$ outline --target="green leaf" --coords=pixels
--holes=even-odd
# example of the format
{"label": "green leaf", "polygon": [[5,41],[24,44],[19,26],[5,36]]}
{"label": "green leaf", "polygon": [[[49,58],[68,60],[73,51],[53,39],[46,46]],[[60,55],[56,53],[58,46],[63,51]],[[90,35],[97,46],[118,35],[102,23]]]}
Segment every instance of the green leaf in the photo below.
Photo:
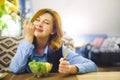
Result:
{"label": "green leaf", "polygon": [[1,9],[0,9],[2,13],[3,14],[7,14],[9,12],[7,11],[8,5],[6,4],[4,4],[0,6]]}
{"label": "green leaf", "polygon": [[4,23],[3,28],[3,29],[7,29],[8,27],[6,23]]}
{"label": "green leaf", "polygon": [[16,21],[12,14],[9,14],[14,22],[16,22]]}
{"label": "green leaf", "polygon": [[4,23],[1,19],[0,22],[0,29],[7,29],[8,27],[6,23]]}
{"label": "green leaf", "polygon": [[0,10],[0,19],[2,16],[2,12]]}

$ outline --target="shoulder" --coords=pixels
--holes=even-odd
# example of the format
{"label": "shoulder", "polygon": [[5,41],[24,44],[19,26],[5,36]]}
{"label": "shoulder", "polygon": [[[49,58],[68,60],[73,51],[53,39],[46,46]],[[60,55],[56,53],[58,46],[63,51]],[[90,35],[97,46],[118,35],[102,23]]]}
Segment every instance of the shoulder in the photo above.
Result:
{"label": "shoulder", "polygon": [[29,43],[27,40],[23,39],[22,39],[19,44],[20,47],[30,47],[34,48],[34,44]]}

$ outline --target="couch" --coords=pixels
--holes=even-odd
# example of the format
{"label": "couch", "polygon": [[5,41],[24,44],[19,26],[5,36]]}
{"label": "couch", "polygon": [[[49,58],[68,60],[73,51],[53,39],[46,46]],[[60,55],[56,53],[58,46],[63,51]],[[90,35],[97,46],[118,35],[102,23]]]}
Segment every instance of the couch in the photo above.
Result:
{"label": "couch", "polygon": [[22,36],[18,37],[6,37],[0,36],[0,70],[4,68],[8,68],[8,67],[13,56],[15,55],[17,48],[18,45],[20,40],[24,38]]}
{"label": "couch", "polygon": [[89,54],[89,58],[95,62],[97,64],[102,66],[107,65],[120,65],[119,62],[120,64],[120,38],[118,37],[109,37],[103,41],[102,45],[98,47],[94,46],[92,46],[89,53],[87,54]]}
{"label": "couch", "polygon": [[81,55],[89,59],[90,59],[96,63],[97,65],[102,66],[115,65],[119,63],[120,63],[120,37],[116,37],[114,36],[110,37],[105,34],[93,34],[95,35],[91,34],[92,35],[88,34],[90,35],[84,35],[81,37],[80,35],[80,38],[85,40],[86,42],[87,40],[87,44],[82,46],[82,47],[76,49],[76,52]]}
{"label": "couch", "polygon": [[[79,37],[76,39],[80,39],[76,41],[78,41],[77,44],[76,48],[76,52],[84,57],[88,58],[88,53],[91,48],[93,45],[97,47],[97,46],[101,46],[101,45],[105,38],[106,39],[109,37],[105,34],[82,34],[84,35],[80,35],[76,36]],[[79,45],[80,45],[80,46],[79,47]]]}

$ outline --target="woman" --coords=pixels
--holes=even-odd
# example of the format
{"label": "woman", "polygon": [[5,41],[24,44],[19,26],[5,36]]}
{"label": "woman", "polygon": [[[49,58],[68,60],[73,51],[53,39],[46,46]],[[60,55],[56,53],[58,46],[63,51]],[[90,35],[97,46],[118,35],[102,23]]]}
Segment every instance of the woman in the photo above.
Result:
{"label": "woman", "polygon": [[62,41],[63,33],[61,25],[61,20],[59,15],[57,12],[50,9],[41,9],[34,15],[31,21],[24,20],[24,38],[20,43],[18,47],[17,52],[13,58],[10,65],[10,70],[14,73],[20,73],[31,72],[29,68],[28,63],[29,62],[33,60],[45,62],[49,62],[53,64],[53,66],[51,72],[58,72],[68,74],[85,73],[89,72],[93,72],[97,71],[97,67],[92,61],[85,58],[84,58],[76,53],[69,49],[68,52],[66,59],[66,60],[63,58],[64,52],[66,48],[62,45]]}

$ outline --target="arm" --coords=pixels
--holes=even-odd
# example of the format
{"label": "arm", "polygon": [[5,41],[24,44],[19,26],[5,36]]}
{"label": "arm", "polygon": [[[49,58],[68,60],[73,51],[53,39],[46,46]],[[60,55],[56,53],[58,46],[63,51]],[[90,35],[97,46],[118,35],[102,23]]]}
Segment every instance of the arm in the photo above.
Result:
{"label": "arm", "polygon": [[24,39],[20,42],[20,43],[18,47],[17,51],[15,55],[11,61],[10,66],[9,66],[11,71],[14,73],[21,73],[25,72],[26,67],[28,60],[29,56],[31,55],[34,48],[34,46]]}
{"label": "arm", "polygon": [[[95,72],[97,71],[97,67],[95,63],[90,60],[78,55],[77,57],[79,57],[77,59],[73,58],[72,59],[71,61],[70,59],[67,61],[70,61],[70,63],[78,68],[78,73],[82,73]],[[75,60],[76,60],[76,61],[75,62]]]}
{"label": "arm", "polygon": [[30,21],[26,20],[24,22],[24,26],[23,24],[24,28],[24,37],[25,39],[21,41],[21,42],[18,47],[18,49],[14,57],[11,62],[10,66],[10,70],[14,73],[21,73],[25,72],[25,68],[26,69],[29,56],[32,54],[34,47],[32,44],[34,37],[34,33],[35,27],[34,26]]}
{"label": "arm", "polygon": [[[97,71],[97,67],[94,62],[93,62],[90,60],[85,58],[74,52],[70,50],[69,49],[67,56],[66,61],[64,60],[60,60],[59,71],[59,72],[64,73],[71,73],[69,74],[73,73],[71,74],[78,73],[83,73],[92,72],[96,72]],[[63,69],[63,65],[65,68],[66,65],[66,70],[64,67],[64,71]],[[65,49],[64,48],[63,46],[63,53]]]}

